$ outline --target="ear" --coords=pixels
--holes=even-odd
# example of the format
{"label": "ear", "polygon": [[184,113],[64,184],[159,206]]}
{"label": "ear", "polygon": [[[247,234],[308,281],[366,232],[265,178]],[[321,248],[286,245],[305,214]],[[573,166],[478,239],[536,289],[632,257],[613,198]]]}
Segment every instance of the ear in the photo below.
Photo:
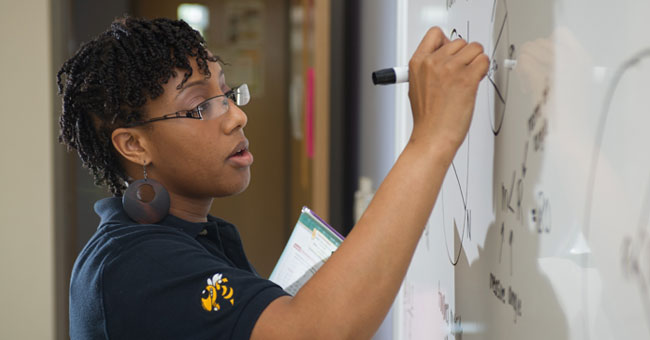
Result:
{"label": "ear", "polygon": [[111,137],[113,145],[119,154],[127,160],[136,164],[141,165],[148,162],[151,158],[147,136],[141,129],[133,128],[117,128],[112,133]]}

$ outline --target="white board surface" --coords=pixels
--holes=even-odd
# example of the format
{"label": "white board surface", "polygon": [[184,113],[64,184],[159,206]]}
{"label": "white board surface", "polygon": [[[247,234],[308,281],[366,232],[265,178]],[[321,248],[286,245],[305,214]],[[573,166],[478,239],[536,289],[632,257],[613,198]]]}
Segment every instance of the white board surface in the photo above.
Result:
{"label": "white board surface", "polygon": [[[447,339],[650,339],[650,33],[650,1],[556,0],[399,0],[397,15],[397,63],[404,66],[429,26],[441,26],[449,36],[481,42],[493,62],[487,78],[480,85],[471,129],[447,175],[435,207],[394,307],[394,339],[436,339],[437,324],[443,323]],[[396,150],[401,151],[408,139],[412,125],[406,84],[397,88]],[[518,60],[515,69],[504,68],[504,59]]]}

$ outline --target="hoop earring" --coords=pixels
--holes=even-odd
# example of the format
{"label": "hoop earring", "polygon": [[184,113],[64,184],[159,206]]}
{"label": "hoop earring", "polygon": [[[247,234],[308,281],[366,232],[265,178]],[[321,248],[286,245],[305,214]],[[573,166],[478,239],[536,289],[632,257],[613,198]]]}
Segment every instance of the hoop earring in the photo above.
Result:
{"label": "hoop earring", "polygon": [[[169,213],[170,201],[169,193],[162,184],[152,179],[147,179],[146,164],[143,164],[144,175],[144,179],[138,180],[128,185],[127,190],[124,192],[122,200],[123,207],[129,217],[133,220],[141,224],[152,224],[160,221]],[[154,196],[149,201],[145,196],[145,190],[149,190],[149,194],[153,190]]]}

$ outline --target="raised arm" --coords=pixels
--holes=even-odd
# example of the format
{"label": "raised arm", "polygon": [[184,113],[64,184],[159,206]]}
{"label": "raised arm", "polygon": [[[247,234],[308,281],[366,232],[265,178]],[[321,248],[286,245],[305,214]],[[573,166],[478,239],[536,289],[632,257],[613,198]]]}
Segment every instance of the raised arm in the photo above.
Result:
{"label": "raised arm", "polygon": [[489,61],[480,44],[459,40],[449,41],[439,28],[432,28],[426,34],[409,63],[409,96],[413,113],[414,127],[408,144],[379,188],[365,213],[337,251],[319,271],[302,288],[295,297],[283,297],[272,302],[261,315],[253,330],[252,339],[368,339],[376,332],[399,289],[427,220],[431,212],[447,170],[470,125],[478,84],[487,72]]}

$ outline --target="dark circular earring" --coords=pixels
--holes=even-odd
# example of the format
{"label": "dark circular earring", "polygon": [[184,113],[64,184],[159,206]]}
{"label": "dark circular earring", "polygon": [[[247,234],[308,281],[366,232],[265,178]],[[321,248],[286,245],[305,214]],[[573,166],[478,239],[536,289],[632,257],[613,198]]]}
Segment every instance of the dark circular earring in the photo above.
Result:
{"label": "dark circular earring", "polygon": [[[158,182],[152,179],[147,179],[146,164],[143,165],[144,175],[144,179],[137,180],[128,185],[127,190],[124,192],[122,200],[123,207],[129,217],[135,221],[142,224],[152,224],[160,221],[169,213],[170,199],[168,191]],[[153,197],[150,196],[153,192]]]}

